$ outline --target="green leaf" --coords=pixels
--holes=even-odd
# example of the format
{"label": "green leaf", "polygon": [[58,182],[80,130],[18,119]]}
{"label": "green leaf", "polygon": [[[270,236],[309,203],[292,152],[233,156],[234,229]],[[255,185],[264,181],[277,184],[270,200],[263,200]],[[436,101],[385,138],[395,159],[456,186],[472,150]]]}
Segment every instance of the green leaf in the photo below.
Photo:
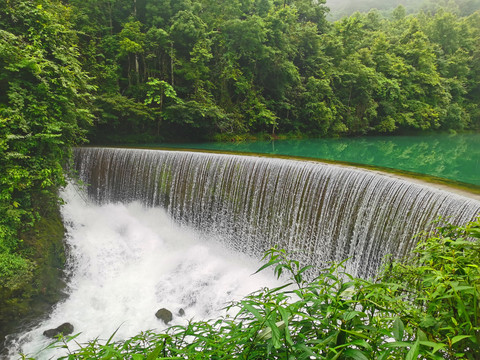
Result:
{"label": "green leaf", "polygon": [[390,353],[390,351],[386,350],[381,353],[380,354],[377,358],[377,360],[386,360],[388,356]]}
{"label": "green leaf", "polygon": [[[343,353],[344,351],[344,349],[340,350],[338,353],[337,352],[335,356],[330,358],[329,356],[328,359],[331,360],[335,360],[339,358]],[[336,351],[335,349],[331,349],[332,351]]]}
{"label": "green leaf", "polygon": [[389,348],[406,347],[410,347],[411,345],[411,343],[405,342],[401,342],[395,341],[397,342],[389,342],[381,345],[381,347],[385,348]]}
{"label": "green leaf", "polygon": [[453,337],[451,340],[452,345],[464,339],[474,337],[470,335],[460,335]]}
{"label": "green leaf", "polygon": [[295,344],[293,347],[298,350],[304,351],[303,352],[303,354],[300,354],[299,357],[301,359],[307,359],[312,358],[310,357],[316,358],[317,356],[313,351],[304,344]]}
{"label": "green leaf", "polygon": [[280,262],[282,260],[280,259],[272,259],[267,263],[263,265],[257,270],[253,273],[256,274],[265,269],[271,266]]}
{"label": "green leaf", "polygon": [[282,317],[283,322],[283,326],[281,328],[279,325],[279,328],[284,330],[285,332],[285,339],[287,343],[291,346],[295,343],[292,341],[290,332],[289,327],[289,317],[287,311],[282,307],[278,307],[278,309]]}
{"label": "green leaf", "polygon": [[343,314],[343,319],[346,321],[348,321],[354,318],[359,315],[364,316],[365,316],[365,313],[357,311],[351,311]]}
{"label": "green leaf", "polygon": [[465,290],[471,290],[475,289],[474,287],[470,286],[453,286],[452,284],[452,288],[456,291],[459,292]]}
{"label": "green leaf", "polygon": [[251,305],[246,302],[242,301],[241,303],[244,309],[245,309],[249,312],[253,314],[258,320],[263,321],[263,317],[258,310]]}
{"label": "green leaf", "polygon": [[425,333],[420,329],[418,329],[417,334],[417,339],[420,341],[427,341],[428,339]]}
{"label": "green leaf", "polygon": [[420,344],[418,340],[417,340],[411,348],[407,354],[406,358],[404,359],[408,360],[412,360],[417,359],[420,349]]}
{"label": "green leaf", "polygon": [[351,344],[354,345],[359,346],[357,347],[362,347],[367,350],[370,351],[372,350],[372,348],[370,344],[364,340],[357,339],[357,340],[352,341]]}
{"label": "green leaf", "polygon": [[480,228],[471,228],[467,230],[468,235],[476,238],[480,238]]}
{"label": "green leaf", "polygon": [[393,336],[396,341],[400,341],[403,339],[404,329],[404,325],[400,318],[398,317],[396,317],[393,324]]}
{"label": "green leaf", "polygon": [[155,347],[154,351],[149,354],[146,360],[156,360],[161,351],[162,351],[163,347],[162,345]]}
{"label": "green leaf", "polygon": [[304,267],[298,271],[298,273],[299,275],[308,270],[314,267],[312,265],[308,265]]}
{"label": "green leaf", "polygon": [[268,292],[268,294],[272,294],[281,290],[282,290],[287,287],[293,284],[293,283],[289,282],[291,283],[288,283],[284,285],[271,289]]}
{"label": "green leaf", "polygon": [[105,345],[109,345],[112,340],[120,328],[120,325],[113,333],[108,340]]}
{"label": "green leaf", "polygon": [[342,332],[359,337],[365,339],[369,339],[370,341],[370,338],[366,335],[362,333],[357,331],[353,331],[344,329],[340,329],[341,331]]}
{"label": "green leaf", "polygon": [[280,331],[279,326],[283,326],[283,321],[276,323],[273,321],[269,319],[266,323],[271,330],[271,335],[273,346],[277,349],[281,348],[280,335]]}
{"label": "green leaf", "polygon": [[368,360],[368,356],[367,358],[362,351],[355,349],[347,349],[344,351],[344,355],[356,360]]}
{"label": "green leaf", "polygon": [[436,352],[442,348],[446,347],[446,344],[441,343],[437,343],[429,341],[420,341],[420,344],[426,346],[428,346],[432,348],[432,354]]}
{"label": "green leaf", "polygon": [[437,323],[436,319],[431,315],[429,314],[428,313],[422,321],[421,321],[419,325],[423,328],[425,328],[434,327]]}
{"label": "green leaf", "polygon": [[265,341],[271,338],[272,336],[272,331],[270,327],[266,327],[268,328],[265,328],[260,331],[255,339],[255,341]]}

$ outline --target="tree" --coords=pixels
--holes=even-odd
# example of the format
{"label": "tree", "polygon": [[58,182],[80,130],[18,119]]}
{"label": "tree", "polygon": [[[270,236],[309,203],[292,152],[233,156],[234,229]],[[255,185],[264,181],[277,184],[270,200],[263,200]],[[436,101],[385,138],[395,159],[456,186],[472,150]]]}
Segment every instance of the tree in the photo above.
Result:
{"label": "tree", "polygon": [[[120,56],[126,56],[128,59],[128,76],[129,82],[131,85],[131,78],[133,77],[137,86],[140,82],[140,62],[139,58],[144,52],[145,34],[141,30],[142,24],[138,21],[132,21],[126,23],[119,35],[120,40],[119,43],[120,49],[119,47]],[[132,69],[132,61],[134,64],[134,76],[131,75]]]}

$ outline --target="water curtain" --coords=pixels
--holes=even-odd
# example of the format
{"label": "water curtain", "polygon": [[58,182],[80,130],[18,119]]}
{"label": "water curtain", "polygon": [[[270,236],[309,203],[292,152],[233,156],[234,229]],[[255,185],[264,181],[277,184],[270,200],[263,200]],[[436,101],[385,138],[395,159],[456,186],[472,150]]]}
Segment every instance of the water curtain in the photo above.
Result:
{"label": "water curtain", "polygon": [[480,202],[458,195],[393,177],[363,170],[314,162],[258,157],[190,152],[135,149],[93,148],[76,148],[74,163],[81,180],[88,184],[88,195],[99,203],[140,201],[147,207],[164,207],[176,222],[193,227],[206,236],[220,237],[232,249],[257,257],[272,246],[283,248],[303,263],[321,267],[330,261],[340,261],[348,258],[348,272],[360,276],[368,276],[375,272],[385,255],[392,254],[397,257],[406,254],[416,243],[415,235],[422,230],[433,227],[431,222],[439,216],[448,217],[449,222],[461,224],[474,219],[480,212]]}

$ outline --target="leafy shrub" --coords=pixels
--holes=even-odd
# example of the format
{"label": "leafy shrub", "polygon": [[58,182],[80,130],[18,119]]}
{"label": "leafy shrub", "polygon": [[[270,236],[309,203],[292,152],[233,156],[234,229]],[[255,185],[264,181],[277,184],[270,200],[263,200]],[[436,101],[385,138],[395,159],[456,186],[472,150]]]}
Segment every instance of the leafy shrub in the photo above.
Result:
{"label": "leafy shrub", "polygon": [[32,272],[34,265],[32,262],[21,257],[19,255],[6,253],[0,253],[0,286],[10,290],[16,290],[24,286],[31,280],[33,275]]}
{"label": "leafy shrub", "polygon": [[431,358],[457,358],[480,359],[480,336],[479,329],[480,312],[478,305],[480,298],[480,236],[480,219],[463,227],[449,225],[438,228],[436,233],[423,237],[407,261],[394,263],[382,274],[382,283],[388,287],[391,283],[391,289],[408,304],[401,315],[410,328],[418,330],[420,344],[435,349],[439,349],[438,353],[443,355]]}

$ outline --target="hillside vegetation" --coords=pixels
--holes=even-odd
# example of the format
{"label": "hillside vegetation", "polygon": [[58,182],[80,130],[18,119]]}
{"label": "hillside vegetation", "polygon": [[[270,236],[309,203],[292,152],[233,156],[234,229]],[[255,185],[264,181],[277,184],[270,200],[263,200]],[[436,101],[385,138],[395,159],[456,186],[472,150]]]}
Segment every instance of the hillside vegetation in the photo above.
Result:
{"label": "hillside vegetation", "polygon": [[218,1],[202,0],[85,1],[69,0],[74,9],[76,27],[80,32],[80,46],[83,62],[97,88],[93,111],[97,118],[90,138],[98,142],[125,141],[128,136],[132,141],[222,139],[233,138],[237,135],[257,133],[277,134],[294,133],[312,136],[359,135],[371,133],[479,128],[480,77],[479,60],[480,12],[464,16],[446,10],[408,15],[404,7],[398,7],[385,18],[377,11],[357,13],[333,23],[326,21],[327,10],[323,1],[297,0]]}
{"label": "hillside vegetation", "polygon": [[78,58],[77,35],[70,22],[71,11],[58,1],[31,1],[1,0],[0,5],[0,337],[7,328],[7,323],[21,315],[33,313],[48,291],[54,291],[64,256],[62,247],[63,227],[58,210],[57,188],[64,183],[63,166],[70,155],[70,148],[84,137],[86,127],[91,121],[87,107],[90,101],[88,78]]}

